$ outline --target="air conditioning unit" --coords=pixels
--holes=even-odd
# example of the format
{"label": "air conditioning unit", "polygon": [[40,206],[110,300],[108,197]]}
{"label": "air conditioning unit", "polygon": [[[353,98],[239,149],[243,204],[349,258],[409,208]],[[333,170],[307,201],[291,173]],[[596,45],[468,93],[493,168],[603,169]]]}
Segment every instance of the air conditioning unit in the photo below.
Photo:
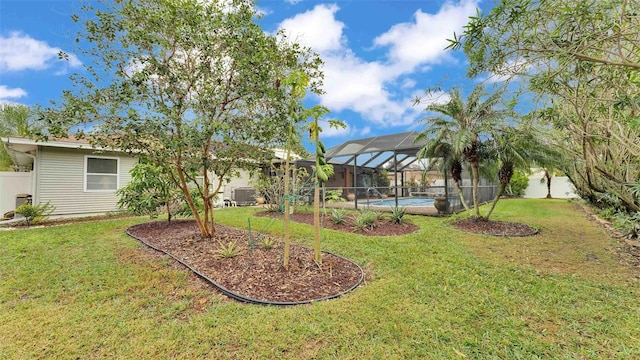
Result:
{"label": "air conditioning unit", "polygon": [[246,205],[254,205],[256,202],[255,198],[257,194],[255,189],[250,187],[243,187],[237,188],[232,190],[232,197],[234,201],[236,201],[237,205],[241,206]]}
{"label": "air conditioning unit", "polygon": [[15,206],[16,208],[23,204],[27,203],[31,204],[32,202],[32,195],[24,193],[22,193],[16,195],[16,201]]}

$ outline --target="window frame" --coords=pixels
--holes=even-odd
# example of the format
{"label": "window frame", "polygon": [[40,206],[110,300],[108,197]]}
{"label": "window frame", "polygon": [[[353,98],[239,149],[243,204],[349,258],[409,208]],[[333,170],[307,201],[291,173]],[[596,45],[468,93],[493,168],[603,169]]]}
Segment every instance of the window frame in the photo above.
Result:
{"label": "window frame", "polygon": [[[83,188],[84,192],[91,192],[112,193],[116,191],[120,188],[120,158],[118,157],[109,156],[89,155],[85,155],[84,158],[83,181]],[[99,159],[116,160],[116,174],[100,173],[88,173],[88,163],[89,159]],[[89,175],[116,176],[116,189],[87,189],[87,178]]]}

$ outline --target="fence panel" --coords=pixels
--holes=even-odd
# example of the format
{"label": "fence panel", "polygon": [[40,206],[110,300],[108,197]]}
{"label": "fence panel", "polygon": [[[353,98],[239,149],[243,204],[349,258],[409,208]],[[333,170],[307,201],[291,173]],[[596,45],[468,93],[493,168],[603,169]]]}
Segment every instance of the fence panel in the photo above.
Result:
{"label": "fence panel", "polygon": [[0,217],[7,212],[15,209],[16,201],[16,196],[19,194],[30,194],[32,185],[32,172],[0,172]]}

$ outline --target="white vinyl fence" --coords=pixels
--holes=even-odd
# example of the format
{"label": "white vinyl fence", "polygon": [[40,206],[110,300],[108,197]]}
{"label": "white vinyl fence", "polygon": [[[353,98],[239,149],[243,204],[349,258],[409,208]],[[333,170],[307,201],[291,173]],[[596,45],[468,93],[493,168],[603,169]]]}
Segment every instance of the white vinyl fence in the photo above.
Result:
{"label": "white vinyl fence", "polygon": [[[578,197],[576,193],[573,185],[566,176],[555,176],[551,178],[551,194],[553,198],[574,198]],[[529,185],[525,191],[524,198],[545,198],[547,194],[546,180],[541,182],[544,177],[544,172],[536,172],[529,176]]]}
{"label": "white vinyl fence", "polygon": [[0,172],[0,219],[5,212],[15,210],[16,200],[16,196],[19,194],[30,194],[32,187],[32,172]]}

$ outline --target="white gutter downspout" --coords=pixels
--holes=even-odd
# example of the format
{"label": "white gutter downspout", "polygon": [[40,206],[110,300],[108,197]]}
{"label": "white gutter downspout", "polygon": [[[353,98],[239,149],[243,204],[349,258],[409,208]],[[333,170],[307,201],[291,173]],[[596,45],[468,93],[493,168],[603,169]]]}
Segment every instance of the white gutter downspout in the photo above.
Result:
{"label": "white gutter downspout", "polygon": [[39,197],[37,193],[36,192],[36,185],[37,173],[36,168],[37,170],[36,164],[37,166],[36,156],[26,153],[22,153],[33,160],[33,167],[31,177],[31,187],[32,203],[36,206],[39,202]]}

